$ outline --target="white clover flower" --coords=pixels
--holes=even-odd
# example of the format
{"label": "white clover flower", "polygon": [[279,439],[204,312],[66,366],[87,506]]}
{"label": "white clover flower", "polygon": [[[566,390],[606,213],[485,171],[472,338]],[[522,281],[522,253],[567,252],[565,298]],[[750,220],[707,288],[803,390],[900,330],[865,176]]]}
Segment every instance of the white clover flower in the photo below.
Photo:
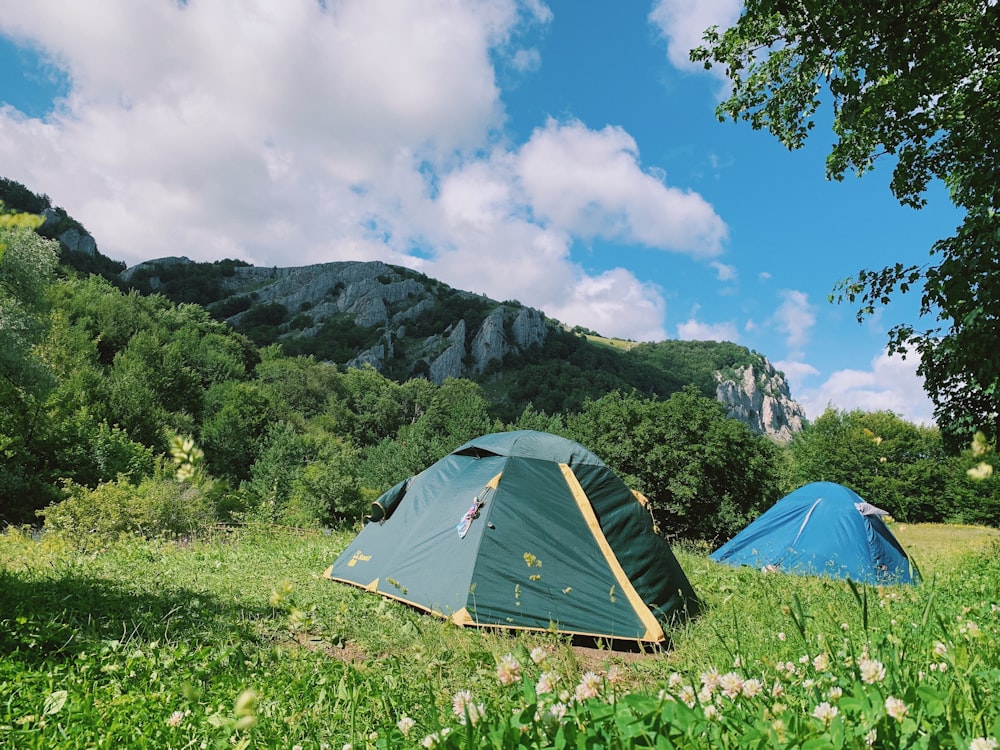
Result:
{"label": "white clover flower", "polygon": [[711,694],[719,685],[720,673],[713,667],[708,670],[701,673],[700,678],[702,686],[708,689]]}
{"label": "white clover flower", "polygon": [[822,721],[828,725],[838,713],[837,707],[833,706],[829,703],[825,701],[817,705],[812,714],[812,716]]}
{"label": "white clover flower", "polygon": [[692,708],[696,705],[697,697],[693,687],[689,685],[685,685],[681,688],[678,696],[682,702],[690,708]]}
{"label": "white clover flower", "polygon": [[613,665],[607,672],[606,678],[608,683],[612,685],[617,685],[625,682],[625,673],[618,665]]}
{"label": "white clover flower", "polygon": [[467,721],[474,726],[485,713],[485,708],[483,703],[475,703],[471,692],[467,690],[462,690],[457,692],[453,698],[453,712],[459,719],[460,723],[464,725]]}
{"label": "white clover flower", "polygon": [[684,677],[677,672],[673,672],[668,678],[667,684],[670,688],[675,689],[682,685],[684,681]]}
{"label": "white clover flower", "polygon": [[941,657],[945,656],[947,653],[947,645],[939,641],[934,643],[933,651],[936,656]]}
{"label": "white clover flower", "polygon": [[520,680],[520,664],[512,654],[508,653],[502,657],[497,667],[497,675],[500,682],[505,685],[509,685]]}
{"label": "white clover flower", "polygon": [[972,740],[969,745],[969,750],[996,750],[1000,745],[995,737],[980,737]]}
{"label": "white clover flower", "polygon": [[786,641],[787,635],[783,632],[779,632],[777,635],[778,640],[782,642]]}
{"label": "white clover flower", "polygon": [[535,664],[538,665],[542,664],[548,656],[546,649],[540,646],[535,646],[530,653],[530,657]]}
{"label": "white clover flower", "polygon": [[544,695],[554,692],[554,687],[559,679],[559,675],[553,671],[548,671],[541,674],[535,688],[536,695]]}
{"label": "white clover flower", "polygon": [[870,659],[864,656],[859,661],[858,665],[862,681],[867,684],[874,684],[880,682],[885,679],[886,671],[884,665],[879,661]]}
{"label": "white clover flower", "polygon": [[821,653],[814,658],[812,662],[814,669],[818,672],[824,672],[828,670],[830,666],[830,662],[826,653]]}
{"label": "white clover flower", "polygon": [[414,728],[416,721],[410,717],[406,716],[402,716],[397,722],[396,726],[405,737],[409,735],[410,731]]}
{"label": "white clover flower", "polygon": [[176,727],[180,725],[183,721],[185,715],[184,712],[178,710],[173,712],[167,720],[166,722],[168,726],[172,727]]}
{"label": "white clover flower", "polygon": [[890,696],[885,699],[885,707],[888,715],[898,721],[902,721],[907,714],[908,710],[904,702],[900,699]]}
{"label": "white clover flower", "polygon": [[762,692],[763,688],[761,681],[755,678],[751,678],[744,681],[742,687],[742,694],[746,697],[752,698],[758,695]]}
{"label": "white clover flower", "polygon": [[719,684],[723,694],[728,698],[732,700],[739,696],[743,687],[743,681],[740,675],[734,672],[728,672],[720,677]]}
{"label": "white clover flower", "polygon": [[843,694],[843,690],[840,686],[835,686],[830,688],[828,692],[828,700],[835,702],[841,698]]}
{"label": "white clover flower", "polygon": [[707,704],[703,709],[705,718],[711,720],[716,720],[720,717],[720,713],[718,708],[713,704]]}
{"label": "white clover flower", "polygon": [[874,727],[865,734],[865,742],[868,747],[872,747],[875,743],[877,739],[877,731]]}
{"label": "white clover flower", "polygon": [[938,671],[943,673],[943,672],[947,671],[949,667],[948,663],[944,662],[937,663]]}
{"label": "white clover flower", "polygon": [[588,671],[582,677],[580,682],[577,686],[574,693],[575,697],[578,701],[595,698],[599,695],[600,689],[602,684],[601,677],[592,671]]}
{"label": "white clover flower", "polygon": [[771,697],[779,697],[783,695],[785,691],[784,685],[779,681],[776,680],[772,686],[771,691]]}

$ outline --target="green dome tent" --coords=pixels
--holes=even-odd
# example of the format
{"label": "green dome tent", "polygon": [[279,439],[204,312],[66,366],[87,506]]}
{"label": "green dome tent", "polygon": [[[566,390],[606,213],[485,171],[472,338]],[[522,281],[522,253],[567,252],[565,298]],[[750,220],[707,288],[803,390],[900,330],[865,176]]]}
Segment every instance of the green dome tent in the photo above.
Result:
{"label": "green dome tent", "polygon": [[531,431],[490,434],[471,441],[417,475],[393,487],[376,501],[368,524],[325,573],[328,578],[367,589],[464,625],[536,630],[651,642],[664,641],[664,626],[697,612],[698,600],[667,542],[656,533],[642,497],[632,492],[599,458],[578,444],[558,436]]}

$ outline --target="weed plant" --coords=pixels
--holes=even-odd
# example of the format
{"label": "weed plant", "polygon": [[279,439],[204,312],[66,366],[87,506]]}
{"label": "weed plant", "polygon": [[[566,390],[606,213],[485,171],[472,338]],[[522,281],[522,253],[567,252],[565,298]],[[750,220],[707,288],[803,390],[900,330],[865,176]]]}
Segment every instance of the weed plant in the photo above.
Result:
{"label": "weed plant", "polygon": [[938,555],[920,587],[871,587],[719,566],[698,550],[678,550],[678,558],[707,606],[699,618],[673,632],[672,648],[650,654],[580,647],[555,634],[522,634],[462,629],[320,576],[354,532],[295,534],[261,527],[186,542],[125,539],[84,552],[54,533],[36,537],[13,528],[0,536],[0,746],[15,748],[237,748],[542,747],[838,748],[851,747],[995,748],[1000,731],[1000,547]]}

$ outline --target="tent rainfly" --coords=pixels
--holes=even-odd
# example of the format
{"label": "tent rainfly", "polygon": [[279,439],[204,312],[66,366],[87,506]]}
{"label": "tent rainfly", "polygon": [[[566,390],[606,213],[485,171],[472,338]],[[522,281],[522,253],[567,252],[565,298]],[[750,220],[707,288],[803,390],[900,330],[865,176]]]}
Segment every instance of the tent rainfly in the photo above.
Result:
{"label": "tent rainfly", "polygon": [[699,601],[666,541],[655,532],[644,498],[633,492],[596,456],[578,444],[554,435],[527,430],[486,435],[468,442],[417,475],[396,485],[373,503],[373,513],[365,527],[325,573],[326,577],[395,599],[462,625],[548,631],[647,642],[665,641],[664,626],[696,612]]}
{"label": "tent rainfly", "polygon": [[815,482],[801,487],[787,495],[711,555],[713,560],[735,566],[746,565],[768,570],[779,570],[795,574],[845,578],[871,584],[915,583],[917,576],[903,548],[882,520],[886,512],[866,502],[849,488],[830,482]]}

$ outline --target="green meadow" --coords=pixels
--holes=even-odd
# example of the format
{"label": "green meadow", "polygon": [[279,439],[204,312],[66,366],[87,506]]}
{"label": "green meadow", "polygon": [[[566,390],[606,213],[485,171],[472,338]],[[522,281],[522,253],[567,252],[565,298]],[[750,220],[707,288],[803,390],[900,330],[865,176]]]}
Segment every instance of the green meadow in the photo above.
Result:
{"label": "green meadow", "polygon": [[1000,531],[985,527],[897,523],[893,529],[921,568],[921,586],[877,588],[717,565],[699,548],[678,546],[675,551],[706,608],[699,617],[673,631],[670,647],[657,651],[611,649],[606,643],[577,643],[553,633],[523,633],[462,629],[379,596],[323,579],[322,573],[357,530],[302,532],[260,526],[217,531],[207,537],[181,541],[126,540],[98,549],[80,549],[56,534],[36,535],[10,528],[0,538],[0,746],[15,748],[209,748],[568,747],[815,748],[916,747],[995,748],[1000,732]]}

